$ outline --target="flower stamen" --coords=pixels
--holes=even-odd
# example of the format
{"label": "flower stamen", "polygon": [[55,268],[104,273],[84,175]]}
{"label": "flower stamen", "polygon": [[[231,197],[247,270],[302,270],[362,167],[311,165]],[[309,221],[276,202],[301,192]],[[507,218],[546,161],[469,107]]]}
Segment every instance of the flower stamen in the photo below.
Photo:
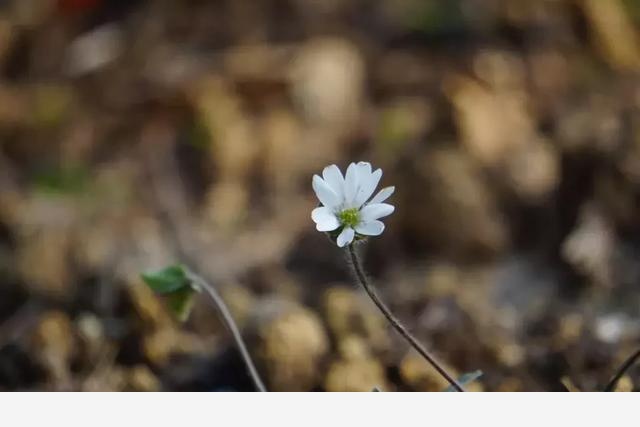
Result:
{"label": "flower stamen", "polygon": [[359,209],[355,208],[350,208],[352,209],[347,209],[339,212],[337,216],[341,225],[345,226],[352,227],[352,228],[356,226],[360,223],[360,214]]}

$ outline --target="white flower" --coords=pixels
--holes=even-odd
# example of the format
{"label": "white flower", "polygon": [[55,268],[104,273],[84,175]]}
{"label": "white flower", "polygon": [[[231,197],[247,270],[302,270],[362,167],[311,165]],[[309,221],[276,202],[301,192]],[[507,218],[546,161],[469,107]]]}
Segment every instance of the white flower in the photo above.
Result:
{"label": "white flower", "polygon": [[394,212],[394,206],[383,202],[394,193],[395,187],[387,187],[381,190],[376,196],[369,200],[376,188],[382,176],[382,170],[378,169],[372,172],[371,164],[367,162],[350,163],[344,177],[336,165],[327,166],[322,173],[322,177],[314,174],[312,184],[315,192],[322,205],[312,211],[311,217],[315,223],[318,231],[327,232],[339,232],[336,241],[340,248],[351,243],[357,235],[370,236],[376,236],[381,234],[385,227],[379,219],[389,215]]}

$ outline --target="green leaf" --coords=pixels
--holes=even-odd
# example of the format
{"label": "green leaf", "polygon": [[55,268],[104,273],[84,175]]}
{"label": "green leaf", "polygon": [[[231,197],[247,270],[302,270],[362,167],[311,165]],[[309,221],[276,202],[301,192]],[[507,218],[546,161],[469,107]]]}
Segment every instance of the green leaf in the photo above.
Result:
{"label": "green leaf", "polygon": [[196,291],[190,287],[183,287],[183,288],[175,291],[167,295],[167,300],[169,308],[179,321],[185,322],[188,318],[195,301],[195,297]]}
{"label": "green leaf", "polygon": [[[463,386],[464,386],[480,378],[484,374],[480,369],[475,371],[469,372],[462,375],[458,378],[458,383]],[[452,385],[443,390],[445,392],[455,392],[456,390]]]}
{"label": "green leaf", "polygon": [[164,296],[169,309],[179,320],[183,322],[187,320],[189,316],[195,300],[194,294],[200,291],[199,287],[193,283],[185,266],[177,264],[158,271],[145,273],[141,274],[142,278],[149,287],[156,292]]}
{"label": "green leaf", "polygon": [[141,275],[142,278],[149,287],[156,292],[162,294],[170,294],[183,289],[191,289],[190,284],[190,280],[187,275],[185,267],[181,265],[173,265],[158,271],[145,273]]}

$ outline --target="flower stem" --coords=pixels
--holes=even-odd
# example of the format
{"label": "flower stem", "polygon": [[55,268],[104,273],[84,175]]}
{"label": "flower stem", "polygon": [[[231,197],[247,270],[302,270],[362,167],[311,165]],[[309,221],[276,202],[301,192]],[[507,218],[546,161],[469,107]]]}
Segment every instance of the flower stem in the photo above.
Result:
{"label": "flower stem", "polygon": [[240,332],[233,318],[221,296],[216,289],[200,276],[190,271],[189,276],[191,280],[207,292],[212,299],[215,306],[220,314],[225,325],[231,333],[234,340],[248,371],[249,375],[258,391],[262,392],[266,392],[267,390],[256,368],[246,347]]}
{"label": "flower stem", "polygon": [[400,335],[402,335],[417,352],[429,362],[438,373],[443,376],[456,391],[465,392],[463,388],[445,369],[408,331],[392,313],[389,309],[379,298],[372,287],[369,283],[353,244],[348,245],[348,252],[356,275],[360,283],[368,295],[374,303]]}
{"label": "flower stem", "polygon": [[622,377],[633,365],[640,357],[640,349],[637,349],[631,356],[626,359],[606,386],[603,391],[610,392],[614,390],[617,383]]}

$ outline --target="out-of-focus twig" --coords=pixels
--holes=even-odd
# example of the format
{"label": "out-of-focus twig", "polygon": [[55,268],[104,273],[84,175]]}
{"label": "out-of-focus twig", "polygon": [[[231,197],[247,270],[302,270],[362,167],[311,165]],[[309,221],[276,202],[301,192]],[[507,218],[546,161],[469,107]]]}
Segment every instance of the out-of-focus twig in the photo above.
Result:
{"label": "out-of-focus twig", "polygon": [[605,387],[603,391],[610,392],[614,390],[618,382],[624,375],[634,364],[640,357],[640,347],[632,355],[627,358],[624,362],[618,369],[607,385]]}

